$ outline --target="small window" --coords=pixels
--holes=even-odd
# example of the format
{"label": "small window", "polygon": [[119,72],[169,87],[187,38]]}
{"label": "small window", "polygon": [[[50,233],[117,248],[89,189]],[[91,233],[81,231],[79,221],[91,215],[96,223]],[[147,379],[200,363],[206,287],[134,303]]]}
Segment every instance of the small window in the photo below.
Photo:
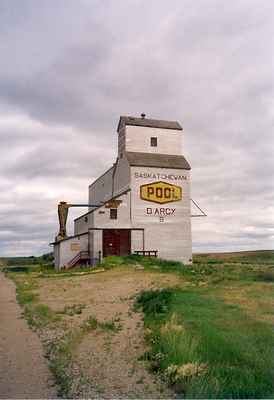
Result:
{"label": "small window", "polygon": [[110,209],[110,219],[117,219],[117,209]]}
{"label": "small window", "polygon": [[85,223],[89,222],[88,221],[88,217],[86,215],[84,219]]}
{"label": "small window", "polygon": [[157,137],[151,137],[150,139],[150,143],[152,147],[157,147]]}

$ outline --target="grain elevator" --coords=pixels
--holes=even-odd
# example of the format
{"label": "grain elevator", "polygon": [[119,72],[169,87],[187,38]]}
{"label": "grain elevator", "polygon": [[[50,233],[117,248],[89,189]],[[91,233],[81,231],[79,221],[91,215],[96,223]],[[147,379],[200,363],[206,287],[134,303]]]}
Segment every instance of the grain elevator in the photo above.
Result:
{"label": "grain elevator", "polygon": [[74,236],[61,235],[57,237],[54,243],[55,267],[58,269],[71,267],[84,260],[89,263],[94,264],[103,257],[111,255],[145,254],[156,255],[162,259],[177,260],[189,265],[192,261],[191,218],[190,178],[190,166],[182,153],[182,127],[178,122],[152,119],[147,118],[143,113],[141,117],[121,116],[119,120],[117,131],[118,139],[118,152],[116,162],[88,187],[88,200],[89,208],[87,212],[74,220]]}

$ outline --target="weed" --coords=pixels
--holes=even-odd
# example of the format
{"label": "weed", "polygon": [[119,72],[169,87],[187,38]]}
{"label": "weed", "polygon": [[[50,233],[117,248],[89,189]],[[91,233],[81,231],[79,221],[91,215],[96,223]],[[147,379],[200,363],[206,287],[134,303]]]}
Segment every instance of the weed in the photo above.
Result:
{"label": "weed", "polygon": [[[37,301],[39,297],[37,293],[33,293],[33,289],[37,289],[37,286],[34,281],[29,279],[28,281],[27,279],[21,280],[15,280],[17,287],[16,286],[17,299],[20,305],[23,305],[30,304]],[[14,276],[10,274],[8,275],[14,278]]]}
{"label": "weed", "polygon": [[65,306],[63,310],[58,312],[61,314],[64,314],[70,316],[78,315],[82,313],[82,311],[86,306],[86,305],[81,303],[79,304],[74,304],[71,306]]}
{"label": "weed", "polygon": [[26,306],[24,311],[24,315],[29,325],[38,328],[42,328],[50,325],[60,321],[60,315],[59,315],[52,310],[46,305],[42,304],[37,304],[39,305],[30,306]]}
{"label": "weed", "polygon": [[120,323],[116,324],[114,320],[110,321],[101,322],[100,321],[99,326],[102,330],[116,332],[120,331],[122,329],[122,325]]}
{"label": "weed", "polygon": [[70,370],[71,370],[72,358],[72,344],[75,340],[75,336],[70,333],[58,340],[52,341],[47,347],[47,356],[49,359],[49,366],[55,378],[55,380],[58,386],[58,396],[65,398],[71,397],[70,395],[73,383]]}
{"label": "weed", "polygon": [[107,321],[99,322],[94,316],[90,316],[87,320],[86,319],[82,325],[82,328],[85,333],[87,333],[98,328],[102,330],[107,331],[117,332],[121,330],[123,326],[119,323],[118,325],[116,320]]}
{"label": "weed", "polygon": [[136,382],[136,384],[143,384],[144,382],[144,376],[141,376]]}
{"label": "weed", "polygon": [[91,316],[85,321],[84,322],[82,326],[83,331],[86,333],[91,331],[97,329],[98,325],[98,322],[96,318],[92,316]]}

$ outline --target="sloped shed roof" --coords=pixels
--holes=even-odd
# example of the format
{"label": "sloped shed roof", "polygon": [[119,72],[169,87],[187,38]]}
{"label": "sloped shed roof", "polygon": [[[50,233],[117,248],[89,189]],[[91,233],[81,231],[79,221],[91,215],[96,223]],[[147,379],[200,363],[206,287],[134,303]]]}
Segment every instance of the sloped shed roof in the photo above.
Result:
{"label": "sloped shed roof", "polygon": [[184,156],[178,155],[171,155],[152,153],[130,152],[126,152],[126,157],[131,167],[132,166],[158,167],[162,168],[181,169],[191,170],[190,164],[187,161]]}
{"label": "sloped shed roof", "polygon": [[118,133],[120,131],[119,130],[127,125],[138,126],[146,127],[159,128],[165,129],[182,130],[182,128],[180,124],[176,121],[172,121],[160,120],[144,118],[140,118],[128,116],[121,116],[119,122],[117,130]]}

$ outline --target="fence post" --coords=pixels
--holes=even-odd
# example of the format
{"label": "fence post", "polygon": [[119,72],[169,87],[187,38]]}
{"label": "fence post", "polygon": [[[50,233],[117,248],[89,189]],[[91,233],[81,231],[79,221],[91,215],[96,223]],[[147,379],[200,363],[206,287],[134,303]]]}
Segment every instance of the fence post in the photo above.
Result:
{"label": "fence post", "polygon": [[101,264],[102,254],[101,249],[99,252],[99,258],[98,256],[99,260],[99,264]]}

